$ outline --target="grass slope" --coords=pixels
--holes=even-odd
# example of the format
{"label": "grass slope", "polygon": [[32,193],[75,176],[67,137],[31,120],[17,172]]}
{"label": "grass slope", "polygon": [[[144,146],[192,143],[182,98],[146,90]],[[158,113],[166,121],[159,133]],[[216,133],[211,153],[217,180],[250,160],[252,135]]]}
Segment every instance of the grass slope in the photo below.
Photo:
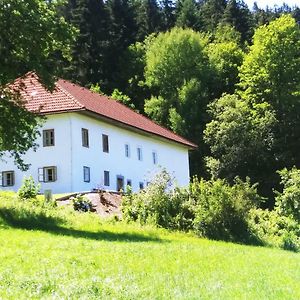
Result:
{"label": "grass slope", "polygon": [[[0,299],[138,299],[300,299],[300,254],[269,248],[247,246],[201,239],[189,234],[175,233],[149,227],[142,228],[136,225],[130,225],[119,222],[102,222],[94,215],[73,213],[66,211],[51,212],[22,205],[16,206],[0,198]],[[66,219],[61,223],[61,215]]]}

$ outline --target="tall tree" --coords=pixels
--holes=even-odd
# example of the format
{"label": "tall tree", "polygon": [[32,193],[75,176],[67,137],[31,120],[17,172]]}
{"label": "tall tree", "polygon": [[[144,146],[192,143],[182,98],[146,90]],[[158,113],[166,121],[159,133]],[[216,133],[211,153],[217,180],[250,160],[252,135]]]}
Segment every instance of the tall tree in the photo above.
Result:
{"label": "tall tree", "polygon": [[146,101],[145,107],[145,111],[152,119],[199,144],[199,150],[193,154],[192,161],[192,173],[198,172],[202,169],[201,165],[203,154],[205,151],[202,140],[202,131],[206,122],[205,111],[205,107],[211,97],[211,90],[212,78],[209,62],[204,50],[207,40],[204,36],[189,29],[174,28],[169,32],[159,34],[152,42],[146,52],[146,67],[145,75],[146,81],[152,92],[152,97]]}
{"label": "tall tree", "polygon": [[241,35],[241,39],[243,42],[246,41],[250,41],[253,33],[252,30],[253,25],[253,21],[251,13],[249,9],[243,0],[229,0],[224,11],[224,13],[222,19],[222,23],[228,24],[234,27]]}
{"label": "tall tree", "polygon": [[70,0],[68,5],[64,11],[67,17],[69,17],[69,22],[78,28],[79,33],[72,49],[72,60],[65,69],[65,73],[63,76],[77,82],[82,85],[87,85],[94,84],[99,82],[104,89],[108,84],[108,79],[109,75],[106,66],[107,60],[106,58],[109,52],[109,17],[102,0]]}
{"label": "tall tree", "polygon": [[162,27],[162,19],[161,12],[159,8],[156,0],[138,0],[134,2],[135,6],[135,15],[137,27],[138,28],[137,35],[136,39],[139,41],[143,41],[147,35],[148,35],[155,32],[159,32]]}
{"label": "tall tree", "polygon": [[20,94],[21,84],[12,88],[8,89],[7,84],[27,72],[32,70],[36,71],[47,88],[52,89],[58,71],[58,57],[70,58],[70,45],[73,39],[74,29],[66,23],[66,21],[57,14],[57,1],[48,2],[41,0],[30,0],[26,1],[18,0],[2,0],[0,7],[0,82],[0,156],[4,155],[4,151],[8,151],[14,158],[19,167],[25,169],[28,167],[23,161],[21,155],[25,153],[31,147],[35,146],[35,140],[38,134],[38,128],[39,122],[36,116],[25,110]]}
{"label": "tall tree", "polygon": [[177,2],[177,12],[176,25],[180,27],[191,28],[195,30],[200,30],[201,28],[201,22],[200,13],[198,5],[195,0],[183,0]]}
{"label": "tall tree", "polygon": [[200,10],[203,26],[203,30],[211,32],[214,32],[217,27],[218,24],[222,18],[224,11],[226,7],[226,0],[205,0],[201,5]]}

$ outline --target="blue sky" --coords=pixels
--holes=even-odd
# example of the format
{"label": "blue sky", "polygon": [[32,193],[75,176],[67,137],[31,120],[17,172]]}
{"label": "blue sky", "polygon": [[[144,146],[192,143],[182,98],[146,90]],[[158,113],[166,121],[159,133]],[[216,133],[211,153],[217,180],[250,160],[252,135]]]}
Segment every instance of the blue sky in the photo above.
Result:
{"label": "blue sky", "polygon": [[[267,5],[271,7],[275,5],[281,6],[284,3],[288,4],[290,6],[294,6],[296,5],[300,7],[300,1],[298,0],[256,0],[257,3],[260,8],[265,8]],[[254,0],[244,0],[247,5],[251,10],[253,6],[253,3],[256,1]]]}

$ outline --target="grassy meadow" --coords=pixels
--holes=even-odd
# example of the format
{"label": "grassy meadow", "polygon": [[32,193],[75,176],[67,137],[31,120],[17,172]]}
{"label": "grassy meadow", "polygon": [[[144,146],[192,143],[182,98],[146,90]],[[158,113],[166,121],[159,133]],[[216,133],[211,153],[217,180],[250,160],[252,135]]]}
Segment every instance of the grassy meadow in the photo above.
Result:
{"label": "grassy meadow", "polygon": [[181,233],[120,222],[114,220],[102,221],[95,215],[75,212],[67,208],[53,208],[14,200],[14,194],[1,193],[0,201],[0,299],[300,299],[300,255],[292,252],[263,247],[248,246],[202,239],[190,234]]}

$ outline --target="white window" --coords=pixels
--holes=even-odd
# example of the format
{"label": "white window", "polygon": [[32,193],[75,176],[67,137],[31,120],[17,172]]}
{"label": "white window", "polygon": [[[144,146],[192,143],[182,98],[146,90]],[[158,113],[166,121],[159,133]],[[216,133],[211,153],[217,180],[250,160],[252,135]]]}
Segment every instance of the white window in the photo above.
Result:
{"label": "white window", "polygon": [[82,128],[82,146],[85,147],[89,147],[89,134],[88,129]]}
{"label": "white window", "polygon": [[125,155],[126,157],[130,157],[130,149],[129,144],[125,144]]}
{"label": "white window", "polygon": [[46,147],[50,146],[54,146],[55,144],[54,129],[50,129],[46,130],[43,130],[43,146]]}
{"label": "white window", "polygon": [[50,166],[48,167],[39,168],[38,171],[38,177],[40,182],[53,182],[57,180],[57,168],[54,166]]}
{"label": "white window", "polygon": [[0,182],[3,187],[12,186],[15,184],[14,171],[5,171],[1,172],[1,182]]}
{"label": "white window", "polygon": [[109,153],[109,144],[108,135],[102,134],[102,144],[103,152],[108,153]]}
{"label": "white window", "polygon": [[155,151],[152,152],[152,156],[153,164],[155,164],[156,166],[157,162],[157,152]]}
{"label": "white window", "polygon": [[84,182],[90,182],[90,167],[84,166],[83,168],[83,172]]}
{"label": "white window", "polygon": [[104,185],[106,186],[110,186],[110,182],[109,171],[104,171]]}
{"label": "white window", "polygon": [[138,160],[140,160],[141,162],[142,158],[142,149],[143,148],[139,147],[137,149],[137,154]]}

